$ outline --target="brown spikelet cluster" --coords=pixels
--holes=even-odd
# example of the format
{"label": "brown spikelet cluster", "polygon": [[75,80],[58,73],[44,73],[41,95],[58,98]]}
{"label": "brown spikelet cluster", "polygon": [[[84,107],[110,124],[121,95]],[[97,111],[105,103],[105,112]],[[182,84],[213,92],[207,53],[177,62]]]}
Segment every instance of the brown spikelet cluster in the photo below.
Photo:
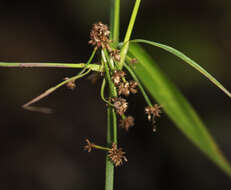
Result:
{"label": "brown spikelet cluster", "polygon": [[162,114],[161,108],[162,107],[157,104],[153,105],[155,106],[149,106],[145,108],[145,112],[148,116],[148,120],[151,120],[151,118],[160,117],[161,112]]}
{"label": "brown spikelet cluster", "polygon": [[84,146],[84,150],[89,151],[87,152],[91,152],[94,147],[95,144],[90,142],[87,138],[85,141],[86,141],[87,145]]}
{"label": "brown spikelet cluster", "polygon": [[98,48],[106,48],[111,50],[111,48],[109,46],[109,42],[110,42],[109,38],[110,32],[107,25],[106,25],[101,22],[95,24],[94,23],[91,31],[90,34],[90,39],[89,44],[90,44]]}
{"label": "brown spikelet cluster", "polygon": [[[69,81],[66,85],[67,88],[71,90],[74,90],[76,87],[75,81],[73,80],[71,81]],[[64,80],[68,80],[70,78],[66,77],[65,76]]]}
{"label": "brown spikelet cluster", "polygon": [[123,128],[127,131],[128,131],[130,127],[133,127],[135,123],[134,122],[134,118],[132,116],[128,116],[124,119],[121,119],[120,122],[120,127]]}
{"label": "brown spikelet cluster", "polygon": [[113,143],[112,146],[112,148],[108,151],[108,155],[109,157],[116,167],[119,166],[121,166],[123,163],[123,161],[127,162],[128,161],[126,157],[124,156],[125,154],[126,153],[122,151],[122,148],[117,148],[117,144]]}
{"label": "brown spikelet cluster", "polygon": [[138,86],[137,82],[133,81],[128,82],[120,83],[118,87],[118,94],[121,95],[128,96],[131,94],[129,93],[136,94],[137,92],[137,84]]}
{"label": "brown spikelet cluster", "polygon": [[[103,48],[102,54],[103,58],[102,65],[104,68],[103,72],[106,73],[104,80],[110,84],[108,86],[110,90],[113,89],[113,93],[111,91],[108,100],[104,97],[104,91],[105,83],[102,83],[101,94],[102,99],[105,101],[107,106],[111,106],[115,111],[119,119],[119,127],[127,131],[135,125],[135,120],[132,116],[128,116],[125,114],[128,108],[127,97],[132,94],[136,94],[138,91],[137,87],[140,87],[145,98],[147,102],[150,102],[144,90],[141,85],[135,76],[136,73],[132,73],[132,69],[127,71],[131,72],[130,73],[133,80],[128,79],[125,72],[123,71],[118,63],[121,59],[120,52],[120,46],[116,47],[109,38],[110,33],[107,25],[106,25],[101,22],[94,24],[90,33],[90,39],[89,44],[93,45],[96,49],[99,48]],[[103,150],[108,152],[108,156],[112,162],[116,167],[122,165],[123,163],[128,161],[125,155],[121,148],[118,148],[116,143],[113,143],[111,148],[107,147],[100,146],[90,142],[87,138],[86,140],[86,144],[83,148],[89,152],[91,152],[93,148]],[[153,127],[153,131],[157,130],[156,129],[156,118],[160,117],[161,111],[161,107],[157,103],[152,106],[145,107],[145,114],[147,114],[148,120],[152,121]],[[135,64],[138,62],[137,59],[128,57],[129,62],[128,66],[135,68]],[[96,81],[96,74],[87,77],[94,82]],[[67,85],[71,88],[72,83]],[[113,119],[114,121],[114,114]]]}
{"label": "brown spikelet cluster", "polygon": [[118,70],[114,71],[114,72],[111,78],[112,78],[113,83],[117,86],[119,85],[123,77],[125,77],[126,73],[123,71]]}
{"label": "brown spikelet cluster", "polygon": [[118,62],[119,62],[121,57],[120,56],[120,50],[116,49],[115,50],[111,50],[110,54],[111,56],[111,58],[112,56],[114,60]]}
{"label": "brown spikelet cluster", "polygon": [[117,113],[120,115],[123,115],[126,111],[128,107],[128,103],[127,103],[126,99],[119,97],[115,97],[117,98],[112,98],[111,101],[112,101]]}

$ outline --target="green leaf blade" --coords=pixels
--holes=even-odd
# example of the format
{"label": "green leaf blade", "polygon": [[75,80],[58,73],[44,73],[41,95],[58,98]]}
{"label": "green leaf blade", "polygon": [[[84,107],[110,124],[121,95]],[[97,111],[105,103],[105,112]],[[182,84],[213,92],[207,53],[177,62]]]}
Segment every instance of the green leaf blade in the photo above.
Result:
{"label": "green leaf blade", "polygon": [[218,147],[213,139],[207,130],[205,126],[189,103],[175,86],[174,84],[169,81],[152,59],[140,46],[134,44],[130,44],[129,53],[138,60],[138,64],[133,69],[137,76],[144,86],[150,93],[152,97],[156,99],[158,103],[162,105],[164,110],[167,114],[181,131],[203,152],[225,172],[231,177],[231,168],[229,164]]}
{"label": "green leaf blade", "polygon": [[226,94],[231,98],[231,93],[218,81],[209,73],[202,67],[194,61],[181,52],[169,46],[162,44],[146,40],[140,39],[136,39],[129,42],[143,43],[148,44],[153,46],[158,47],[176,56],[184,61],[201,73],[206,77],[219,88]]}

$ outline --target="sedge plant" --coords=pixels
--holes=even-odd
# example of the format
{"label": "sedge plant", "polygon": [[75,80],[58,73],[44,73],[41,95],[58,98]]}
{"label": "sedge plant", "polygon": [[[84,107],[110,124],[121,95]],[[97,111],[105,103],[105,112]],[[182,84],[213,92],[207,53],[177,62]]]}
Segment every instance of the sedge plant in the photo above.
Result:
{"label": "sedge plant", "polygon": [[[124,38],[120,42],[120,0],[111,0],[110,27],[100,21],[92,25],[89,43],[93,48],[90,58],[84,63],[12,63],[0,62],[0,67],[18,67],[16,68],[36,67],[82,69],[74,76],[65,79],[55,86],[52,87],[22,106],[25,109],[45,113],[53,113],[49,108],[33,106],[33,104],[44,98],[63,86],[73,90],[75,89],[75,81],[86,76],[93,72],[99,73],[103,77],[100,93],[102,99],[105,103],[107,111],[107,134],[106,145],[102,146],[96,144],[88,139],[86,139],[86,146],[83,148],[89,152],[95,149],[106,151],[105,190],[113,190],[114,172],[114,167],[119,166],[128,161],[124,151],[121,149],[117,135],[118,126],[128,131],[130,127],[134,126],[135,119],[126,113],[129,105],[126,98],[132,94],[141,93],[146,103],[144,111],[154,131],[156,130],[156,119],[161,116],[162,109],[175,124],[201,151],[224,171],[227,175],[231,177],[231,166],[221,152],[203,123],[198,116],[192,107],[171,81],[166,77],[153,60],[139,44],[141,43],[146,44],[160,48],[172,54],[181,59],[206,77],[219,88],[229,97],[231,97],[231,93],[219,82],[203,68],[194,61],[179,51],[169,46],[147,40],[139,39],[131,39],[131,37],[141,0],[136,0]],[[98,54],[99,63],[93,62]]]}

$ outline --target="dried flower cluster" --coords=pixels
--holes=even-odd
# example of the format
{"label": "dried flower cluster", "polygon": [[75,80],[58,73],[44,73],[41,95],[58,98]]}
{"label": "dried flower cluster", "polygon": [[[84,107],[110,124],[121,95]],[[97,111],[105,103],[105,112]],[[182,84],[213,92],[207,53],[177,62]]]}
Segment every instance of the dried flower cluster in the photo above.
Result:
{"label": "dried flower cluster", "polygon": [[86,141],[87,145],[84,146],[84,150],[88,150],[86,151],[91,152],[94,147],[95,144],[90,142],[87,138],[85,141]]}
{"label": "dried flower cluster", "polygon": [[160,115],[162,111],[161,110],[161,106],[160,106],[157,104],[153,105],[155,106],[149,106],[145,108],[145,112],[148,116],[148,120],[152,120],[151,119],[156,117],[160,117]]}
{"label": "dried flower cluster", "polygon": [[156,124],[155,126],[156,120],[155,121],[156,117],[160,117],[161,112],[162,114],[161,108],[162,107],[157,104],[154,104],[156,105],[146,107],[145,110],[145,112],[148,116],[148,120],[151,121],[152,121],[153,127],[153,132],[157,131],[156,130]]}
{"label": "dried flower cluster", "polygon": [[117,148],[117,144],[113,143],[112,146],[112,148],[108,151],[108,155],[111,160],[115,165],[117,168],[117,166],[121,166],[123,163],[123,161],[127,162],[128,161],[126,157],[124,156],[125,154],[126,153],[122,151],[122,148]]}
{"label": "dried flower cluster", "polygon": [[110,42],[109,38],[110,32],[107,25],[106,25],[101,22],[98,23],[95,24],[94,23],[91,31],[90,34],[90,39],[89,44],[90,44],[98,48],[109,48],[109,42]]}
{"label": "dried flower cluster", "polygon": [[119,85],[123,77],[124,78],[126,74],[124,71],[117,70],[115,71],[114,72],[111,78],[112,78],[113,83],[117,86]]}
{"label": "dried flower cluster", "polygon": [[121,116],[125,113],[128,107],[128,103],[127,103],[126,99],[120,97],[116,98],[118,97],[114,98],[112,98],[111,101],[115,104],[113,104],[115,108],[117,113]]}
{"label": "dried flower cluster", "polygon": [[[94,23],[90,35],[90,39],[89,43],[97,48],[102,48],[101,54],[105,54],[103,62],[103,66],[107,66],[106,69],[107,74],[106,77],[107,80],[111,86],[117,90],[116,97],[109,97],[109,103],[102,95],[102,99],[108,103],[106,104],[113,107],[120,118],[119,121],[119,127],[127,131],[135,125],[134,117],[130,116],[126,116],[125,114],[128,108],[128,103],[126,98],[130,95],[138,93],[137,87],[141,85],[136,81],[137,79],[135,77],[135,81],[131,80],[127,80],[126,74],[123,70],[119,70],[118,62],[121,60],[120,54],[120,50],[115,48],[112,44],[109,38],[110,33],[108,29],[108,26],[100,22],[95,24]],[[93,148],[95,149],[99,149],[108,151],[108,156],[115,166],[119,166],[123,164],[123,162],[127,162],[127,158],[125,156],[125,152],[122,151],[122,149],[117,147],[117,144],[113,143],[111,148],[98,146],[86,139],[87,145],[83,148],[89,152],[91,152]],[[161,111],[160,108],[161,108],[158,104],[154,104],[156,105],[146,107],[144,112],[148,115],[148,120],[152,120],[154,127],[155,131],[155,118],[160,116]],[[138,61],[133,57],[130,61],[130,65],[134,66]],[[73,81],[72,83],[66,85],[70,88],[74,87]],[[96,80],[95,74],[94,76],[88,77],[94,81]],[[111,80],[115,84],[111,85]],[[100,89],[104,91],[104,87]],[[144,90],[141,92],[145,94]]]}
{"label": "dried flower cluster", "polygon": [[119,84],[118,89],[118,94],[120,95],[129,96],[131,91],[132,94],[136,94],[137,92],[137,88],[136,90],[138,83],[134,81],[129,81],[131,82],[124,82]]}
{"label": "dried flower cluster", "polygon": [[[74,90],[76,87],[75,81],[74,80],[70,80],[72,81],[69,81],[66,85],[67,88],[71,90]],[[65,76],[64,80],[68,80],[70,78],[66,77]]]}
{"label": "dried flower cluster", "polygon": [[128,116],[125,118],[120,120],[120,127],[125,129],[127,132],[129,129],[129,128],[134,126],[134,118],[132,116]]}
{"label": "dried flower cluster", "polygon": [[111,57],[113,57],[114,61],[115,61],[119,62],[121,57],[120,56],[120,50],[116,49],[115,50],[111,50],[110,53]]}
{"label": "dried flower cluster", "polygon": [[93,148],[98,149],[104,150],[108,151],[108,156],[115,165],[116,167],[122,165],[124,160],[126,162],[128,161],[126,157],[124,156],[125,154],[126,153],[122,151],[122,148],[117,148],[117,144],[113,143],[111,148],[108,148],[96,145],[93,143],[92,143],[87,139],[85,140],[87,144],[84,146],[84,150],[89,151],[87,152],[91,152]]}

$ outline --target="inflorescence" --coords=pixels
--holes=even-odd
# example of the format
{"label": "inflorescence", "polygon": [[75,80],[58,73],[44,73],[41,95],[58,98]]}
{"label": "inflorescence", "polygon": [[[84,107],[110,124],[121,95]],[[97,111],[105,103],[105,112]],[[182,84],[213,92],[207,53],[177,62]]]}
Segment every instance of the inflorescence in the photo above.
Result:
{"label": "inflorescence", "polygon": [[[138,64],[138,61],[134,58],[129,57],[127,56],[124,63],[124,67],[128,72],[133,79],[128,81],[127,74],[119,65],[121,59],[120,54],[120,49],[109,39],[110,33],[108,26],[100,22],[95,24],[94,23],[90,35],[90,39],[89,44],[95,47],[89,59],[86,64],[82,64],[83,68],[78,74],[72,77],[65,77],[63,81],[57,85],[48,89],[43,93],[33,99],[22,106],[24,108],[31,111],[36,111],[46,113],[51,113],[52,109],[41,107],[30,106],[52,93],[60,87],[64,85],[70,90],[74,90],[76,87],[76,80],[85,76],[89,74],[93,70],[99,73],[92,75],[88,78],[94,82],[97,80],[97,76],[101,75],[103,79],[101,90],[101,96],[102,100],[106,103],[106,105],[112,107],[113,113],[118,114],[113,116],[115,119],[119,118],[119,127],[127,131],[135,125],[135,121],[134,117],[125,115],[128,109],[129,104],[127,101],[128,96],[132,94],[137,94],[139,88],[148,106],[145,109],[145,114],[147,114],[148,120],[152,122],[153,126],[153,131],[157,130],[156,129],[156,118],[160,117],[161,110],[161,106],[157,104],[152,104],[147,95],[144,89],[133,71],[135,68],[134,64]],[[111,143],[110,148],[106,147],[98,146],[86,139],[87,145],[83,148],[89,152],[93,149],[99,149],[108,151],[108,156],[115,166],[120,166],[124,161],[127,162],[127,158],[125,156],[125,152],[123,152],[121,148],[117,148],[117,144],[115,142]],[[101,52],[100,63],[98,64],[91,64],[98,50],[102,51]],[[110,90],[109,97],[105,99],[104,95],[105,85],[108,84]],[[115,130],[116,124],[113,124]]]}
{"label": "inflorescence", "polygon": [[[114,46],[113,42],[109,39],[110,35],[110,32],[107,25],[106,25],[101,22],[98,23],[94,24],[90,33],[90,39],[89,43],[97,49],[101,50],[102,57],[104,57],[101,62],[105,69],[104,72],[106,72],[105,77],[108,82],[112,82],[114,87],[116,90],[116,96],[114,93],[114,96],[109,98],[106,100],[102,94],[102,99],[107,102],[107,106],[112,106],[115,110],[119,118],[119,127],[127,131],[135,125],[134,117],[125,115],[128,108],[128,103],[126,98],[130,95],[138,93],[138,87],[143,89],[136,77],[134,80],[127,80],[126,77],[127,74],[117,65],[120,60],[120,50]],[[87,144],[84,148],[86,151],[91,152],[93,148],[98,149],[105,150],[108,152],[108,156],[115,166],[119,166],[123,164],[123,162],[127,162],[127,158],[125,156],[125,152],[123,152],[121,148],[118,148],[116,143],[113,143],[110,148],[106,147],[98,146],[86,139]],[[144,108],[147,115],[148,120],[152,122],[153,126],[153,131],[157,130],[155,126],[157,116],[160,117],[161,110],[161,106],[157,104],[152,105],[150,99],[147,100],[148,106]],[[134,58],[130,58],[128,65],[133,66],[133,70],[136,67],[133,65],[139,62]],[[71,82],[66,85],[71,89],[75,85]],[[144,90],[141,90],[142,94],[147,98],[147,96]],[[128,72],[132,72],[131,68]],[[106,77],[109,76],[109,78]]]}

